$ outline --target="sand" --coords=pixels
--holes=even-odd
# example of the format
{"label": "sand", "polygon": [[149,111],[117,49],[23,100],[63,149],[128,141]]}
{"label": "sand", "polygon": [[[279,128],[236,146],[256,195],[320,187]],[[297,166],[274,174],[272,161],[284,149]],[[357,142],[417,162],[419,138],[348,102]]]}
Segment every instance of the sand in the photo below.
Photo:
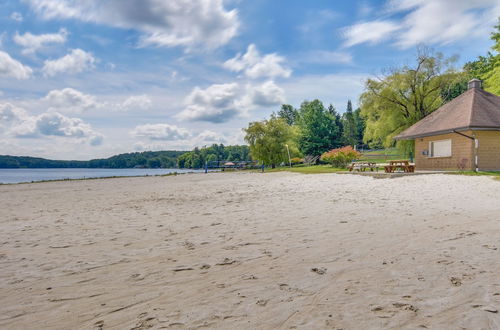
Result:
{"label": "sand", "polygon": [[228,329],[500,329],[500,182],[491,178],[448,175],[428,175],[389,179],[337,174],[306,175],[293,173],[214,173],[159,177],[88,180],[0,186],[0,329],[143,329],[150,328],[193,329],[201,327]]}

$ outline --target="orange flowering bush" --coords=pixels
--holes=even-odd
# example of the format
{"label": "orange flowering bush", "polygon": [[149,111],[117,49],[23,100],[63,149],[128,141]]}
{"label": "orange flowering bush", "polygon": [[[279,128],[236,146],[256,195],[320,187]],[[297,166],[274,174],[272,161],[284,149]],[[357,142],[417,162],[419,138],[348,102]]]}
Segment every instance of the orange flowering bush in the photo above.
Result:
{"label": "orange flowering bush", "polygon": [[293,157],[295,158],[291,158],[291,163],[294,164],[299,164],[304,162],[304,159],[297,157]]}
{"label": "orange flowering bush", "polygon": [[335,167],[339,167],[344,168],[351,162],[361,157],[361,153],[358,152],[351,147],[353,146],[345,146],[345,147],[333,149],[329,151],[322,154],[320,159],[325,162],[331,163]]}

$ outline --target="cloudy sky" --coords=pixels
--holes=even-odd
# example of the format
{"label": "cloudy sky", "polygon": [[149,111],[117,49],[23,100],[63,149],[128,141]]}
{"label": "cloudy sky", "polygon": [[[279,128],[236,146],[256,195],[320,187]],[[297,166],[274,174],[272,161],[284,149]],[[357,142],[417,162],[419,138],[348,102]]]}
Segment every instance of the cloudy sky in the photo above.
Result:
{"label": "cloudy sky", "polygon": [[487,52],[491,44],[488,36],[500,15],[500,3],[496,0],[388,0],[382,1],[280,0],[1,0],[0,5],[0,154],[39,156],[56,159],[87,159],[134,151],[175,149],[184,150],[215,143],[235,144],[243,142],[241,130],[250,121],[265,119],[283,103],[299,106],[302,101],[318,98],[326,104],[332,103],[342,113],[349,98],[356,104],[366,78],[380,73],[383,69],[410,63],[416,52],[416,46],[423,43],[448,56],[460,55],[457,67]]}

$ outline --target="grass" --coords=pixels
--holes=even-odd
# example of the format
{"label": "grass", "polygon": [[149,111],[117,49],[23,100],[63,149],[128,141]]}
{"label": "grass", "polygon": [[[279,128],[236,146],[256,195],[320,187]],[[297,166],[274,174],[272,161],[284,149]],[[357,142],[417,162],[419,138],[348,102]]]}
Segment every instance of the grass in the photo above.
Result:
{"label": "grass", "polygon": [[396,148],[387,148],[389,149],[382,150],[378,150],[362,152],[363,155],[381,155],[396,156],[400,154]]}
{"label": "grass", "polygon": [[482,171],[478,172],[472,171],[459,171],[455,172],[446,172],[446,174],[460,175],[473,176],[492,176],[496,178],[494,179],[500,180],[500,172],[498,171]]}
{"label": "grass", "polygon": [[363,161],[368,161],[376,163],[385,163],[392,160],[409,160],[409,158],[407,157],[403,157],[400,153],[396,148],[387,148],[389,149],[382,150],[378,150],[372,151],[362,152],[362,157],[358,160]]}

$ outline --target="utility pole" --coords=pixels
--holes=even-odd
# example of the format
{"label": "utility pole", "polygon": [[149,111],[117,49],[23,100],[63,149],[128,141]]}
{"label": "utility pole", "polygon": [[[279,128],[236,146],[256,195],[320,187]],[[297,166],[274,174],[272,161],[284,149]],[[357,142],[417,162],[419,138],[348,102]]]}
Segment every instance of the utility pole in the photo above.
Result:
{"label": "utility pole", "polygon": [[288,144],[285,144],[285,145],[287,149],[288,157],[289,161],[289,165],[290,169],[292,167],[291,162],[290,153]]}

